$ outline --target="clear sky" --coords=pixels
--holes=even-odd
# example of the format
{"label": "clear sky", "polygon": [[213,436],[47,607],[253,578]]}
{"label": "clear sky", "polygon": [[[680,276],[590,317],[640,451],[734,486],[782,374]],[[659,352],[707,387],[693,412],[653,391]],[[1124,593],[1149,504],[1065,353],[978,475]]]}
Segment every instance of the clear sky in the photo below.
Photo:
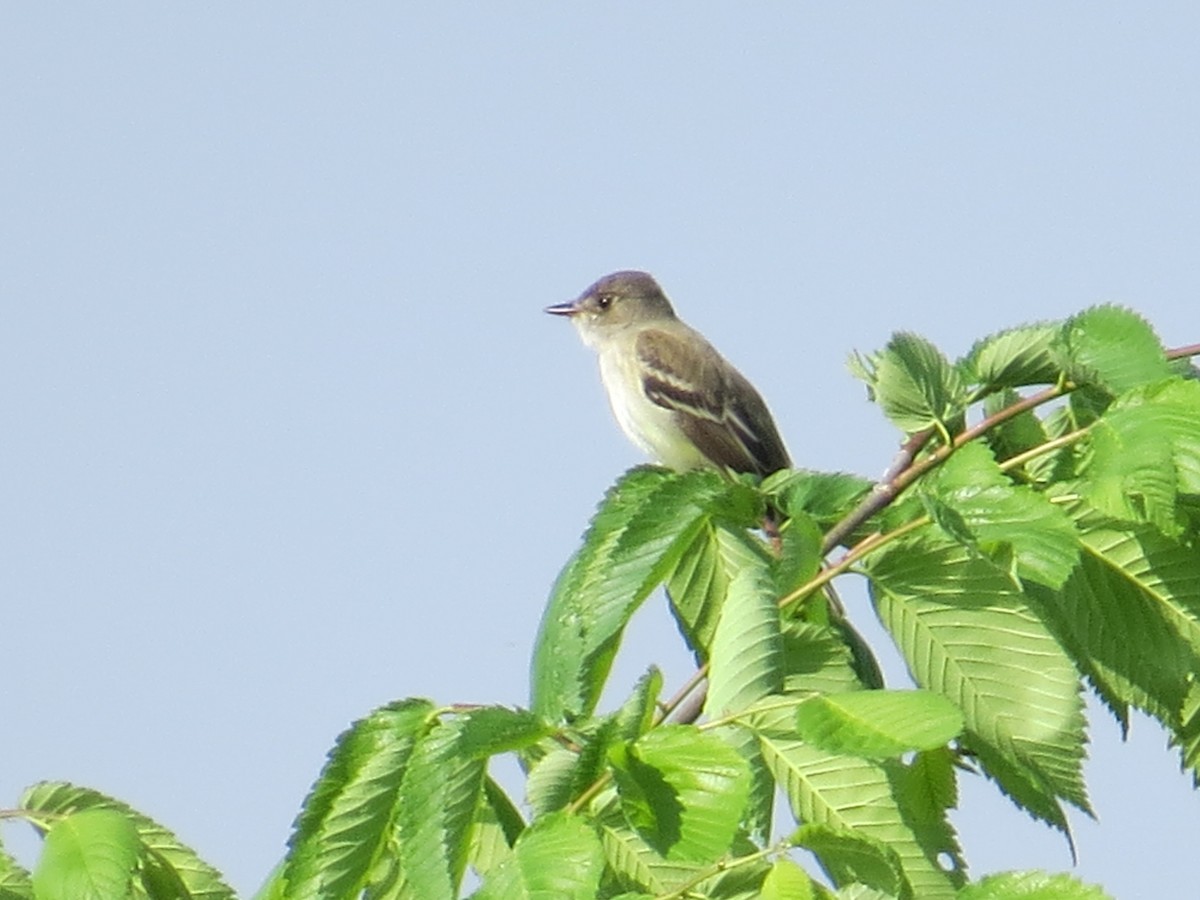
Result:
{"label": "clear sky", "polygon": [[[686,320],[703,330],[764,392],[798,465],[876,475],[892,458],[898,439],[844,368],[849,351],[877,349],[895,329],[922,333],[956,356],[986,332],[1111,301],[1137,308],[1172,346],[1200,339],[1200,14],[1192,3],[642,4],[576,4],[212,3],[6,4],[0,12],[0,559],[4,677],[0,698],[0,805],[38,779],[68,779],[120,797],[163,822],[249,893],[281,855],[290,824],[333,739],[352,719],[393,698],[423,694],[441,702],[526,702],[529,650],[548,589],[605,488],[640,457],[609,421],[592,358],[566,324],[541,313],[614,268],[654,271]],[[1200,804],[1154,723],[1138,718],[1127,745],[1108,716],[1094,710],[1089,778],[1099,825],[1075,814],[1081,875],[1122,898],[1190,896]],[[955,819],[973,872],[1072,865],[1065,842],[969,778]],[[622,690],[653,660],[676,686],[689,671],[664,613],[653,605],[639,616],[615,677]],[[856,623],[873,618],[863,596],[849,594]],[[4,836],[27,853],[34,843],[6,827]]]}

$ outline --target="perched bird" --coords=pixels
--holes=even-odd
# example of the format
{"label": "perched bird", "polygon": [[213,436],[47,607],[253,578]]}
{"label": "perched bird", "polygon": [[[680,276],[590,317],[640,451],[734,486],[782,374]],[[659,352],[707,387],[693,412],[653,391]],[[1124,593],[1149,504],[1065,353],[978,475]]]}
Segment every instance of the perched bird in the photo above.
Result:
{"label": "perched bird", "polygon": [[757,390],[700,334],[679,320],[663,290],[648,273],[622,270],[599,279],[574,301],[547,307],[546,312],[571,318],[584,342],[598,353],[601,378],[621,430],[640,448],[661,464],[679,471],[702,467],[765,475],[790,466],[790,459],[767,408]]}

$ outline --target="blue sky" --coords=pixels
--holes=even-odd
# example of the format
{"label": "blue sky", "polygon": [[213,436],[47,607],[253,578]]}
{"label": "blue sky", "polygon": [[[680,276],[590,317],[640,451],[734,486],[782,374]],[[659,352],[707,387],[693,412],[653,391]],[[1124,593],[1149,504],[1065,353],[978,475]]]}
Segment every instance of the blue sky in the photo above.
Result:
{"label": "blue sky", "polygon": [[[0,805],[36,779],[69,779],[123,798],[173,829],[249,893],[281,855],[291,821],[331,742],[350,720],[393,698],[423,694],[442,702],[525,702],[529,651],[546,593],[605,488],[639,457],[609,419],[591,357],[564,323],[541,314],[607,271],[635,266],[655,272],[685,319],[705,332],[765,393],[798,465],[879,474],[898,440],[844,369],[848,352],[878,348],[895,329],[921,332],[955,356],[990,331],[1111,301],[1137,308],[1172,346],[1200,341],[1200,14],[1189,4],[942,4],[606,5],[603,10],[519,5],[120,4],[74,9],[9,4],[0,18],[0,404],[6,423],[0,447],[0,579],[6,641]],[[1081,875],[1120,897],[1187,895],[1200,806],[1155,725],[1139,718],[1127,745],[1110,719],[1094,711],[1089,777],[1099,825],[1075,815]],[[957,824],[973,871],[1072,865],[1065,843],[978,782],[966,779]],[[653,660],[678,684],[689,669],[665,614],[653,605],[640,614],[614,677],[625,687]],[[850,594],[855,622],[872,619],[863,597]],[[27,854],[34,842],[10,828],[4,838]]]}

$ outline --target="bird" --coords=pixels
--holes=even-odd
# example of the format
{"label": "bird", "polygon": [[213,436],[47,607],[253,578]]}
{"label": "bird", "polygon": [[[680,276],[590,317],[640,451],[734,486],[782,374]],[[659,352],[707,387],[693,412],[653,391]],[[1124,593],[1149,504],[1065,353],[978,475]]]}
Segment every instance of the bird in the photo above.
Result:
{"label": "bird", "polygon": [[647,272],[627,270],[604,275],[572,301],[547,307],[544,312],[570,318],[584,343],[597,352],[601,377],[613,414],[626,437],[658,463],[677,472],[710,467],[729,474],[751,473],[762,477],[791,467],[790,457],[760,392],[699,333],[680,320],[658,282]]}

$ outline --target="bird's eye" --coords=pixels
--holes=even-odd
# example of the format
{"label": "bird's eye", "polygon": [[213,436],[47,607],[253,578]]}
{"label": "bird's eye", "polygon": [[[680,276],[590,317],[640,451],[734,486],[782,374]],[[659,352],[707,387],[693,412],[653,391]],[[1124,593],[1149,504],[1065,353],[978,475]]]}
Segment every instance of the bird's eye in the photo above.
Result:
{"label": "bird's eye", "polygon": [[608,309],[611,305],[614,299],[611,294],[600,294],[597,298],[597,305],[602,310]]}

